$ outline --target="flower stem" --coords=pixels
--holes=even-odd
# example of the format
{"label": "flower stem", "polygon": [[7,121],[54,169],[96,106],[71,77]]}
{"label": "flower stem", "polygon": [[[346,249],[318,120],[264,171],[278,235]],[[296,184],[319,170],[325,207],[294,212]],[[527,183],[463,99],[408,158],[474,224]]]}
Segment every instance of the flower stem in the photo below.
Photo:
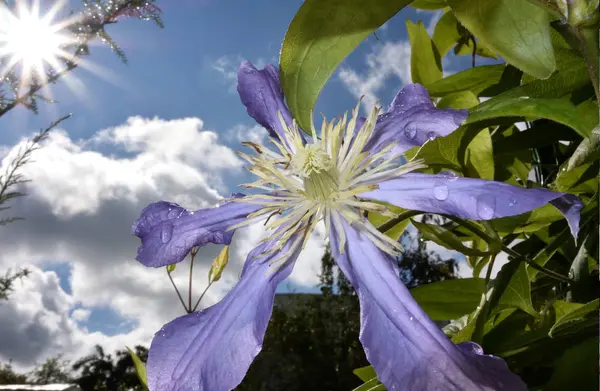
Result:
{"label": "flower stem", "polygon": [[[501,250],[508,254],[525,262],[534,269],[550,277],[566,283],[572,284],[573,280],[560,274],[539,265],[506,245],[502,244],[501,246]],[[494,239],[485,233],[472,223],[456,217],[448,215],[444,216],[471,231],[484,240],[489,243],[493,241]]]}
{"label": "flower stem", "polygon": [[189,313],[189,310],[184,301],[180,293],[171,276],[171,274],[167,268],[167,273],[170,280],[173,286],[182,305],[187,313]]}
{"label": "flower stem", "polygon": [[421,214],[426,213],[421,211],[408,210],[399,214],[395,217],[383,224],[377,227],[377,230],[381,232],[385,232],[391,229],[398,224],[403,221],[411,217]]}
{"label": "flower stem", "polygon": [[199,305],[201,301],[205,294],[208,290],[212,284],[212,282],[210,282],[204,290],[198,299],[195,305],[191,311],[191,312],[195,312]]}
{"label": "flower stem", "polygon": [[192,289],[193,273],[193,269],[195,258],[196,255],[198,251],[198,247],[193,247],[190,254],[191,254],[190,266],[189,275],[188,299],[188,313],[189,313],[193,312],[192,307]]}

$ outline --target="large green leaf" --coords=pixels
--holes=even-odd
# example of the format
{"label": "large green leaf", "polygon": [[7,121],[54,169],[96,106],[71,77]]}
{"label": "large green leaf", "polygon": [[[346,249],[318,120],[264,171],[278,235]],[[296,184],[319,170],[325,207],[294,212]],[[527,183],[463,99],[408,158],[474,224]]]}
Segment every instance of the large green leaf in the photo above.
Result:
{"label": "large green leaf", "polygon": [[554,121],[569,126],[585,138],[591,131],[589,120],[582,117],[581,109],[575,106],[567,99],[559,99],[531,98],[526,96],[505,99],[498,96],[487,101],[472,109],[465,123],[470,123],[502,117],[526,117],[530,119],[541,118],[550,119]]}
{"label": "large green leaf", "polygon": [[436,97],[442,97],[452,93],[463,91],[470,91],[476,95],[478,95],[483,91],[492,86],[499,83],[501,81],[505,68],[503,64],[497,65],[486,65],[468,69],[449,76],[426,86],[430,95]]}
{"label": "large green leaf", "polygon": [[531,297],[530,284],[526,268],[526,264],[521,261],[501,296],[498,304],[494,309],[494,311],[509,308],[518,308],[534,316],[537,316],[532,304]]}
{"label": "large green leaf", "polygon": [[542,228],[547,226],[553,222],[565,218],[554,206],[547,204],[530,212],[514,216],[495,219],[491,221],[492,226],[500,233],[509,233],[534,232]]}
{"label": "large green leaf", "polygon": [[314,106],[323,87],[343,59],[367,37],[412,1],[408,0],[305,0],[294,17],[285,35],[280,55],[280,68],[282,88],[289,107],[294,117],[305,131],[309,132],[312,126],[311,117]]}
{"label": "large green leaf", "polygon": [[447,1],[445,0],[414,0],[410,5],[415,8],[426,10],[434,10],[443,8],[447,6]]}
{"label": "large green leaf", "polygon": [[411,75],[413,83],[418,83],[426,85],[434,82],[442,78],[442,70],[440,56],[431,39],[428,34],[426,28],[421,20],[416,25],[407,19],[406,25],[411,45]]}
{"label": "large green leaf", "polygon": [[477,133],[468,145],[466,149],[464,164],[466,168],[468,177],[473,177],[490,180],[494,180],[494,163],[492,142],[488,128]]}
{"label": "large green leaf", "polygon": [[476,278],[466,278],[462,279],[446,280],[419,286],[410,290],[414,298],[429,316],[432,320],[447,320],[456,319],[475,310],[480,302],[482,293],[484,292],[485,284],[484,279]]}
{"label": "large green leaf", "polygon": [[436,106],[439,108],[468,109],[477,106],[480,102],[476,95],[470,91],[460,91],[458,92],[452,93],[445,96],[439,100]]}
{"label": "large green leaf", "polygon": [[458,29],[458,21],[452,12],[448,11],[440,18],[435,27],[432,40],[440,55],[442,57],[453,47],[456,42],[460,39],[461,35]]}
{"label": "large green leaf", "polygon": [[486,256],[488,253],[467,247],[468,246],[463,245],[459,238],[455,234],[441,226],[421,223],[411,219],[412,224],[419,230],[425,240],[430,240],[448,249],[459,251],[465,255],[474,256]]}
{"label": "large green leaf", "polygon": [[599,348],[598,339],[597,337],[581,343],[567,350],[555,363],[554,369],[551,379],[543,389],[547,391],[584,390],[594,391],[599,389],[598,362],[598,352]]}
{"label": "large green leaf", "polygon": [[598,178],[599,166],[597,161],[593,162],[587,163],[569,170],[564,167],[559,172],[554,183],[556,190],[564,192],[566,191],[578,195],[582,193],[592,194],[598,191]]}
{"label": "large green leaf", "polygon": [[482,130],[476,127],[466,126],[461,126],[449,135],[432,140],[419,149],[412,149],[404,155],[411,160],[417,153],[417,158],[424,159],[425,164],[432,167],[441,168],[446,168],[461,172],[465,175],[479,177],[486,179],[494,179],[494,167],[493,154],[490,136],[487,129]]}
{"label": "large green leaf", "polygon": [[598,315],[598,311],[600,307],[600,299],[596,299],[578,307],[560,317],[552,327],[548,333],[550,337],[552,337],[558,334],[563,334],[570,331],[570,329],[578,330],[580,325],[588,323],[586,320],[590,320],[588,317],[593,314],[591,321],[593,322],[597,322]]}
{"label": "large green leaf", "polygon": [[550,27],[547,12],[525,0],[447,0],[458,20],[496,53],[500,54],[506,61],[524,71],[541,79],[549,77],[555,69],[555,62],[550,35]]}

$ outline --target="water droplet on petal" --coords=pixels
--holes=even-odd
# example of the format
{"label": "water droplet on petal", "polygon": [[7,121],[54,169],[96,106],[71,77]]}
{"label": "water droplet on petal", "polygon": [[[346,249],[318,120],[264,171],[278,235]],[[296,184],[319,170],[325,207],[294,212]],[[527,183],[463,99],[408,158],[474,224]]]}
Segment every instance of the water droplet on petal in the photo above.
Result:
{"label": "water droplet on petal", "polygon": [[412,140],[413,139],[416,137],[417,129],[410,125],[404,129],[404,133],[405,137]]}
{"label": "water droplet on petal", "polygon": [[173,219],[179,217],[180,214],[181,216],[181,211],[177,209],[169,208],[167,215],[168,220],[169,219]]}
{"label": "water droplet on petal", "polygon": [[489,194],[484,194],[477,197],[476,206],[477,213],[481,219],[486,220],[493,219],[495,212],[495,197]]}
{"label": "water droplet on petal", "polygon": [[158,331],[156,334],[160,336],[168,339],[169,338],[173,335],[173,329],[169,324]]}
{"label": "water droplet on petal", "polygon": [[519,202],[515,199],[511,199],[511,200],[508,205],[510,206],[508,207],[512,207],[514,206]]}
{"label": "water droplet on petal", "polygon": [[434,140],[437,136],[437,134],[435,132],[431,131],[429,132],[428,132],[426,136],[429,141]]}
{"label": "water droplet on petal", "polygon": [[442,184],[436,184],[434,187],[434,195],[437,200],[443,201],[447,199],[449,194],[449,190],[447,186]]}
{"label": "water droplet on petal", "polygon": [[458,175],[455,172],[447,170],[448,171],[444,171],[440,172],[440,175],[445,179],[451,181],[458,179]]}
{"label": "water droplet on petal", "polygon": [[164,224],[162,228],[160,234],[161,241],[166,244],[167,243],[171,240],[173,231],[173,225],[171,224]]}
{"label": "water droplet on petal", "polygon": [[413,319],[415,318],[411,316],[409,319],[411,321],[415,320]]}

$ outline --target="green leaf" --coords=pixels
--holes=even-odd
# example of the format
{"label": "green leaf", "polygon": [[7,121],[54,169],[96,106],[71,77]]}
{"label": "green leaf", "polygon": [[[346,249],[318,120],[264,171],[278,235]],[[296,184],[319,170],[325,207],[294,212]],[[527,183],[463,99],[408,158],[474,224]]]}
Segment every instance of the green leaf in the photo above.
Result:
{"label": "green leaf", "polygon": [[508,308],[518,308],[536,317],[539,316],[532,306],[530,284],[526,268],[526,264],[523,262],[519,262],[516,272],[511,277],[509,282],[501,296],[498,305],[493,309],[496,311]]}
{"label": "green leaf", "polygon": [[598,379],[598,351],[599,349],[598,338],[594,338],[569,348],[555,363],[551,379],[543,390],[550,391],[579,390],[598,390],[599,386]]}
{"label": "green leaf", "polygon": [[524,71],[541,79],[549,77],[555,69],[555,62],[550,35],[550,27],[547,12],[525,0],[447,0],[458,20],[470,31],[487,45],[494,52],[499,54],[509,63]]}
{"label": "green leaf", "polygon": [[228,262],[229,256],[229,246],[225,246],[222,250],[213,261],[208,275],[209,283],[215,282],[219,280],[222,274],[222,273]]}
{"label": "green leaf", "polygon": [[443,8],[447,6],[447,1],[445,0],[414,0],[410,5],[415,8],[419,9],[428,10],[434,10]]}
{"label": "green leaf", "polygon": [[452,93],[463,91],[470,91],[478,96],[483,91],[500,82],[505,69],[505,65],[500,64],[498,65],[486,65],[468,69],[449,76],[425,86],[432,97],[442,97]]}
{"label": "green leaf", "polygon": [[590,132],[591,128],[588,120],[582,118],[580,110],[567,99],[530,98],[526,96],[504,99],[500,95],[483,103],[471,110],[468,118],[465,123],[468,124],[480,121],[494,119],[501,117],[514,117],[543,118],[550,119],[554,121],[568,126],[572,128],[584,137]]}
{"label": "green leaf", "polygon": [[127,349],[131,357],[134,364],[135,369],[139,379],[146,389],[148,388],[147,380],[146,367],[145,365],[137,355],[134,351],[127,347]]}
{"label": "green leaf", "polygon": [[357,376],[364,382],[366,382],[374,378],[376,378],[376,373],[374,369],[371,365],[359,368],[353,370],[353,373]]}
{"label": "green leaf", "polygon": [[304,130],[309,132],[312,127],[312,112],[322,88],[344,58],[380,26],[411,2],[410,0],[331,0],[326,2],[319,0],[305,0],[294,17],[285,35],[280,55],[280,65],[281,83],[287,103],[293,116]]}
{"label": "green leaf", "polygon": [[469,144],[468,144],[465,155],[465,164],[467,171],[468,177],[477,177],[482,179],[493,180],[494,178],[494,160],[491,136],[488,129],[483,129],[482,131],[478,132]]}
{"label": "green leaf", "polygon": [[[399,221],[390,228],[382,232],[389,237],[395,240],[399,240],[406,228],[410,222],[409,216],[404,219]],[[369,222],[378,228],[384,225],[389,225],[390,222],[394,220],[398,221],[397,217],[391,217],[385,216],[375,212],[368,212],[368,218]],[[379,203],[386,206],[387,206],[391,212],[401,216],[402,213],[406,212],[406,210],[402,208],[390,204],[384,203]]]}
{"label": "green leaf", "polygon": [[491,221],[492,226],[500,233],[504,234],[509,233],[535,232],[540,229],[547,226],[553,222],[565,218],[556,208],[549,204],[547,204],[530,212],[514,216],[495,219]]}
{"label": "green leaf", "polygon": [[176,268],[177,264],[170,264],[172,265],[167,265],[166,268],[168,273],[172,273]]}
{"label": "green leaf", "polygon": [[480,102],[476,95],[470,91],[460,91],[458,92],[452,93],[445,96],[439,100],[436,106],[439,108],[468,109],[477,106]]}
{"label": "green leaf", "polygon": [[598,191],[598,176],[599,168],[598,161],[587,163],[567,171],[565,166],[559,172],[554,183],[556,190],[564,192],[564,190],[574,194],[587,193],[592,194]]}
{"label": "green leaf", "polygon": [[494,169],[493,154],[490,136],[487,129],[483,130],[477,127],[466,126],[462,126],[448,135],[443,137],[439,137],[427,143],[419,149],[415,148],[408,151],[405,155],[408,159],[412,159],[416,154],[418,158],[424,159],[425,164],[431,167],[440,168],[445,168],[460,172],[468,176],[482,177],[488,179],[493,179],[494,175]]}
{"label": "green leaf", "polygon": [[[455,55],[461,56],[465,55],[472,56],[473,52],[473,43],[471,39],[468,39],[458,43],[454,50]],[[498,56],[492,51],[482,42],[479,40],[476,44],[476,55],[489,58],[498,59]]]}
{"label": "green leaf", "polygon": [[432,320],[447,320],[456,319],[475,310],[480,302],[482,294],[485,288],[485,283],[484,279],[476,278],[466,278],[462,279],[446,280],[419,286],[410,290],[413,297],[428,315]]}
{"label": "green leaf", "polygon": [[451,11],[447,11],[438,21],[435,27],[432,40],[441,57],[445,56],[455,43],[460,39],[461,35],[458,29],[458,21]]}
{"label": "green leaf", "polygon": [[430,84],[442,78],[442,69],[440,56],[432,42],[422,21],[415,24],[408,20],[406,24],[411,46],[411,75],[413,83]]}
{"label": "green leaf", "polygon": [[385,391],[386,389],[384,385],[379,382],[377,378],[373,378],[366,382],[362,385],[354,389],[353,391]]}
{"label": "green leaf", "polygon": [[592,301],[580,306],[573,310],[565,314],[557,320],[550,330],[548,334],[550,337],[554,337],[557,334],[562,334],[572,326],[577,326],[578,323],[582,323],[588,315],[595,313],[595,317],[598,318],[598,311],[600,307],[600,299],[596,299]]}
{"label": "green leaf", "polygon": [[484,256],[488,254],[488,253],[466,247],[454,233],[440,226],[417,222],[416,220],[411,220],[412,224],[419,230],[425,240],[430,240],[446,248],[458,251],[466,255],[475,255]]}

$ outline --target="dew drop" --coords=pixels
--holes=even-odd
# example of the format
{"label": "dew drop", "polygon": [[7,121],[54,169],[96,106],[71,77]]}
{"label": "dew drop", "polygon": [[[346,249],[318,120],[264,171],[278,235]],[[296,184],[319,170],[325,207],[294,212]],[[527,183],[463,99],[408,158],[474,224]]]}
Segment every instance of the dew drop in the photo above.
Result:
{"label": "dew drop", "polygon": [[514,206],[519,202],[515,199],[511,199],[511,200],[508,205],[510,206],[508,207],[512,207]]}
{"label": "dew drop", "polygon": [[415,320],[413,319],[415,318],[411,316],[409,319],[411,321]]}
{"label": "dew drop", "polygon": [[437,137],[437,134],[435,132],[431,131],[429,132],[428,132],[426,136],[428,140],[432,141],[433,140]]}
{"label": "dew drop", "polygon": [[415,138],[417,131],[415,127],[408,125],[404,130],[404,134],[406,138],[411,139],[411,140]]}
{"label": "dew drop", "polygon": [[443,201],[447,199],[449,194],[449,190],[447,186],[442,184],[438,184],[434,186],[434,195],[437,200]]}
{"label": "dew drop", "polygon": [[451,181],[458,179],[458,175],[455,172],[447,170],[448,171],[443,171],[439,174],[445,179]]}
{"label": "dew drop", "polygon": [[477,197],[476,206],[477,213],[481,219],[486,220],[493,219],[495,212],[495,197],[489,194],[485,194]]}
{"label": "dew drop", "polygon": [[169,208],[167,215],[168,220],[169,219],[173,219],[178,217],[181,215],[181,211],[173,208]]}
{"label": "dew drop", "polygon": [[171,240],[172,236],[173,229],[173,225],[171,224],[164,224],[162,228],[160,234],[161,241],[166,244],[167,243]]}

